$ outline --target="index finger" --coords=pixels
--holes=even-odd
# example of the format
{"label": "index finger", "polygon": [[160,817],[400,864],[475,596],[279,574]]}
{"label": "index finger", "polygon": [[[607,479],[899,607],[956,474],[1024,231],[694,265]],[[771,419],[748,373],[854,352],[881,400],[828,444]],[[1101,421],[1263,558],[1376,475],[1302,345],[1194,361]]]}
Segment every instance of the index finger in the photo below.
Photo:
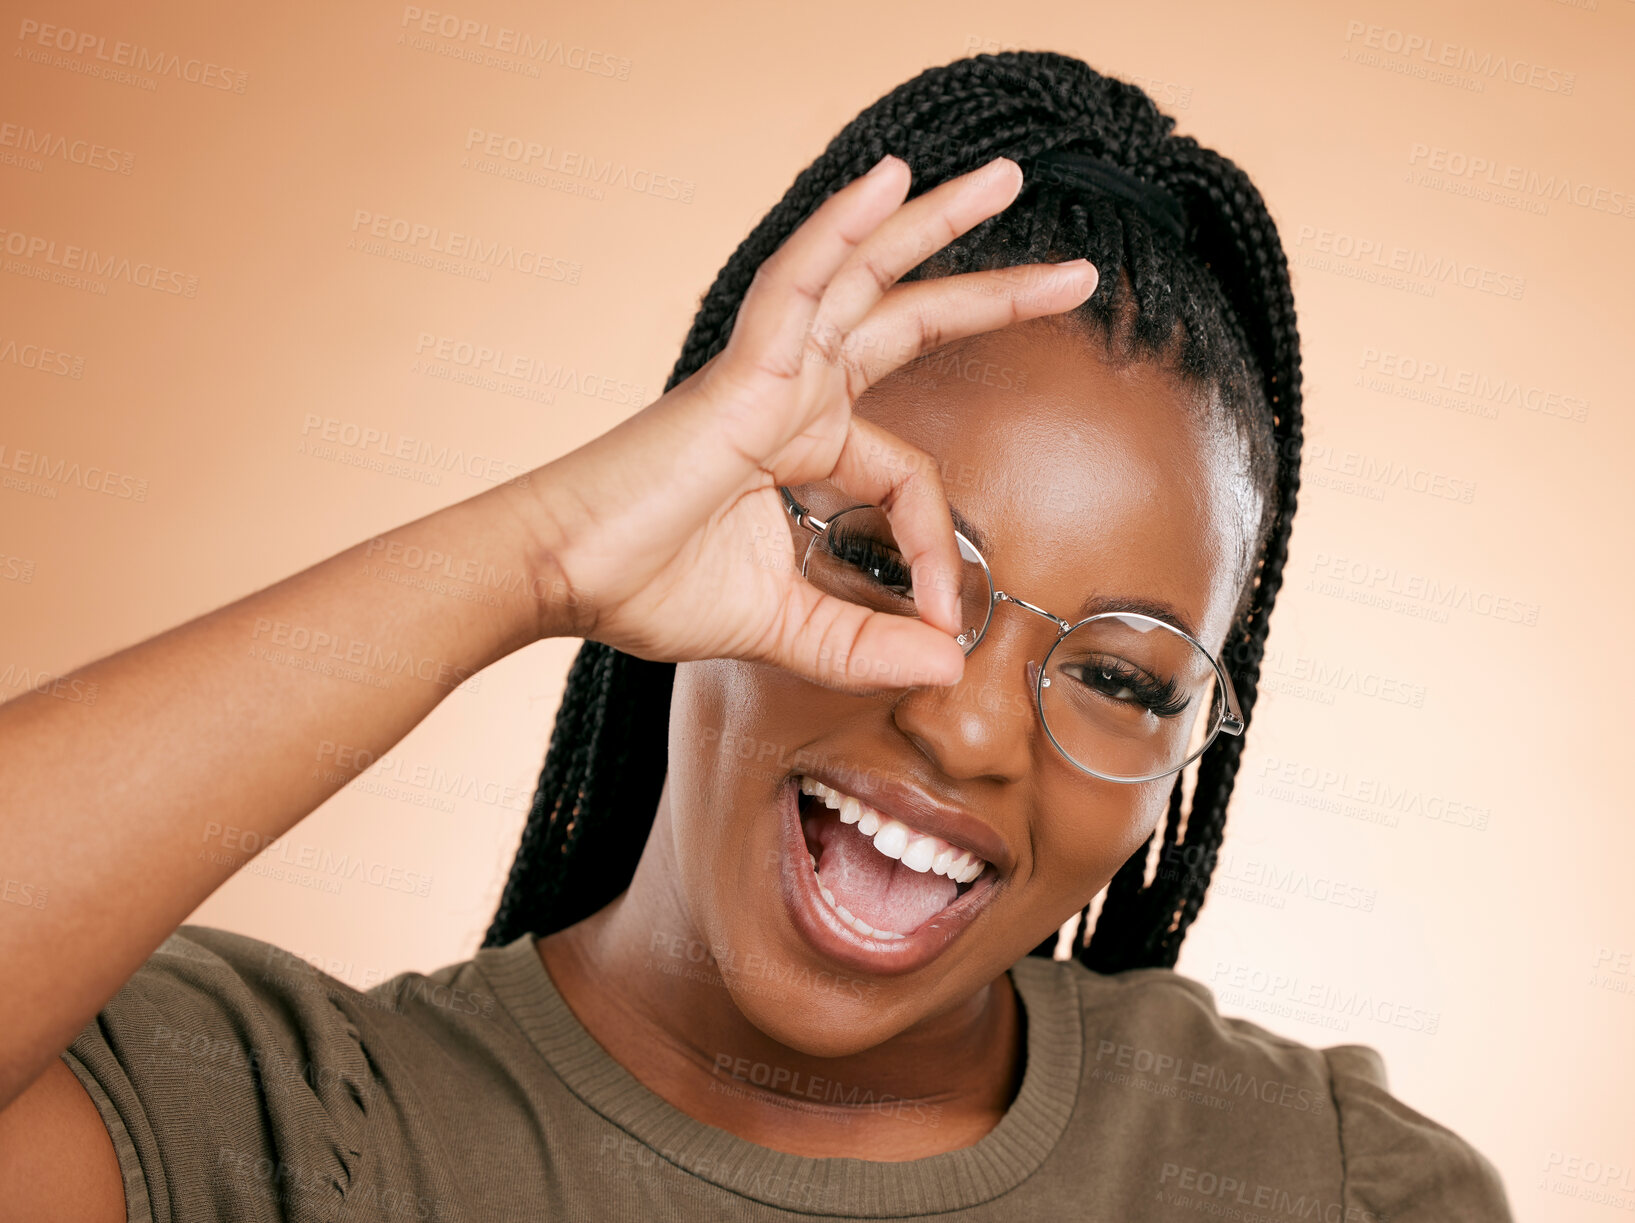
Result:
{"label": "index finger", "polygon": [[888,153],[871,170],[840,189],[808,216],[758,268],[742,300],[728,345],[779,376],[795,377],[800,371],[808,331],[831,278],[876,227],[900,205],[911,185],[911,173],[905,161]]}
{"label": "index finger", "polygon": [[963,568],[944,487],[933,457],[873,423],[851,414],[846,438],[829,480],[838,487],[885,511],[899,549],[910,568],[915,602],[920,619],[955,636],[961,631],[960,580]]}

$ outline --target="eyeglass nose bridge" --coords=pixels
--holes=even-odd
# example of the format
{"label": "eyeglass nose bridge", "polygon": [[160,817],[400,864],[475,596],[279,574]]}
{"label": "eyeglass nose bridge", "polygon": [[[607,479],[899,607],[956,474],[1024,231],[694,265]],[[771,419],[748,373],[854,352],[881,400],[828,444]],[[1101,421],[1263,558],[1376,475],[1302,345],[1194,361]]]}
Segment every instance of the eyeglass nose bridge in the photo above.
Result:
{"label": "eyeglass nose bridge", "polygon": [[[985,639],[987,628],[991,626],[992,618],[991,607],[1001,602],[1008,602],[1051,622],[1058,629],[1058,639],[1072,629],[1072,625],[1040,607],[1003,590],[995,589],[990,604],[990,613],[976,644]],[[1050,686],[1049,677],[1042,674],[1042,664],[1037,658],[1029,658],[1027,664],[1030,684],[1037,689]],[[975,644],[970,648],[975,649]]]}
{"label": "eyeglass nose bridge", "polygon": [[1050,621],[1057,626],[1062,635],[1071,630],[1072,624],[1059,618],[1040,607],[1002,590],[996,590],[994,596],[994,602],[1009,602],[1014,604]]}
{"label": "eyeglass nose bridge", "polygon": [[[971,650],[984,639],[992,621],[992,607],[1001,602],[1009,602],[1049,621],[1057,627],[1059,636],[1071,630],[1072,625],[1040,607],[1002,590],[995,589],[990,601],[989,614],[971,646]],[[962,646],[965,644],[962,636],[958,641]]]}

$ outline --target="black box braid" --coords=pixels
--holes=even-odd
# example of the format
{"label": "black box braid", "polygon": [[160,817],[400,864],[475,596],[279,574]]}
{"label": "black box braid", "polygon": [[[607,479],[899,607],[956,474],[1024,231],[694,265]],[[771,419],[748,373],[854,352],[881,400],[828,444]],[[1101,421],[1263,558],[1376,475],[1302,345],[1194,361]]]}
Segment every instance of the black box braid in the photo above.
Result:
{"label": "black box braid", "polygon": [[[1089,155],[1173,196],[1186,218],[1179,238],[1136,202],[1046,173],[1030,175],[1017,202],[956,240],[905,280],[1042,260],[1088,257],[1102,274],[1096,292],[1065,319],[1105,338],[1107,352],[1166,361],[1184,377],[1218,389],[1218,402],[1241,434],[1267,508],[1246,567],[1251,576],[1221,657],[1234,679],[1246,721],[1253,715],[1269,616],[1282,580],[1299,481],[1302,397],[1298,331],[1286,258],[1277,229],[1257,189],[1237,164],[1183,135],[1144,91],[1055,52],[983,54],[927,70],[874,103],[843,129],[733,253],[705,295],[665,389],[678,385],[724,347],[754,271],[826,198],[893,152],[913,169],[912,196],[1002,155],[1022,162],[1059,150]],[[647,838],[666,771],[668,713],[675,666],[641,660],[589,641],[574,659],[520,847],[484,945],[501,945],[526,933],[551,934],[601,909],[628,886]],[[1077,959],[1096,972],[1172,966],[1207,891],[1246,737],[1220,736],[1199,760],[1189,805],[1178,773],[1159,845],[1161,869],[1147,880],[1152,837],[1113,876],[1097,921],[1074,942]],[[1054,934],[1032,952],[1050,956]]]}

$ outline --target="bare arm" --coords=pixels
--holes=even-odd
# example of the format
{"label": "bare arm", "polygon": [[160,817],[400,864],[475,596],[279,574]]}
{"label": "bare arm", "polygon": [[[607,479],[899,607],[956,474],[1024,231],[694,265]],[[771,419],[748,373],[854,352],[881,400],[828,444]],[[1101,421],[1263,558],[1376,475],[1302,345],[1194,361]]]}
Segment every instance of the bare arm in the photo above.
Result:
{"label": "bare arm", "polygon": [[346,769],[312,767],[322,742],[340,743],[377,756],[401,739],[465,678],[539,636],[571,632],[575,608],[526,525],[537,490],[507,484],[446,508],[65,677],[79,696],[96,684],[94,703],[34,691],[0,705],[0,871],[32,902],[0,904],[0,970],[10,1002],[0,1045],[0,1109],[21,1093],[177,925],[270,839],[281,836],[344,784]]}

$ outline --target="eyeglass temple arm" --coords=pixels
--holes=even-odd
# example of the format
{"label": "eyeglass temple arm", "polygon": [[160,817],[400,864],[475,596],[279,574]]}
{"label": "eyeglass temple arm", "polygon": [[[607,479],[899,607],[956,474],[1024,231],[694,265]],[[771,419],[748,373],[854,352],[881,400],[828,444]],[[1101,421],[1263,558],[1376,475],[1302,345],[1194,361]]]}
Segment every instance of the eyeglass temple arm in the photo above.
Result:
{"label": "eyeglass temple arm", "polygon": [[1242,735],[1246,726],[1231,677],[1224,667],[1217,664],[1226,696],[1227,712],[1222,721],[1220,731],[1229,735],[1238,736]]}
{"label": "eyeglass temple arm", "polygon": [[779,486],[779,491],[784,502],[786,509],[793,519],[796,525],[821,534],[827,527],[828,523],[812,515],[807,508],[797,501],[785,486]]}

